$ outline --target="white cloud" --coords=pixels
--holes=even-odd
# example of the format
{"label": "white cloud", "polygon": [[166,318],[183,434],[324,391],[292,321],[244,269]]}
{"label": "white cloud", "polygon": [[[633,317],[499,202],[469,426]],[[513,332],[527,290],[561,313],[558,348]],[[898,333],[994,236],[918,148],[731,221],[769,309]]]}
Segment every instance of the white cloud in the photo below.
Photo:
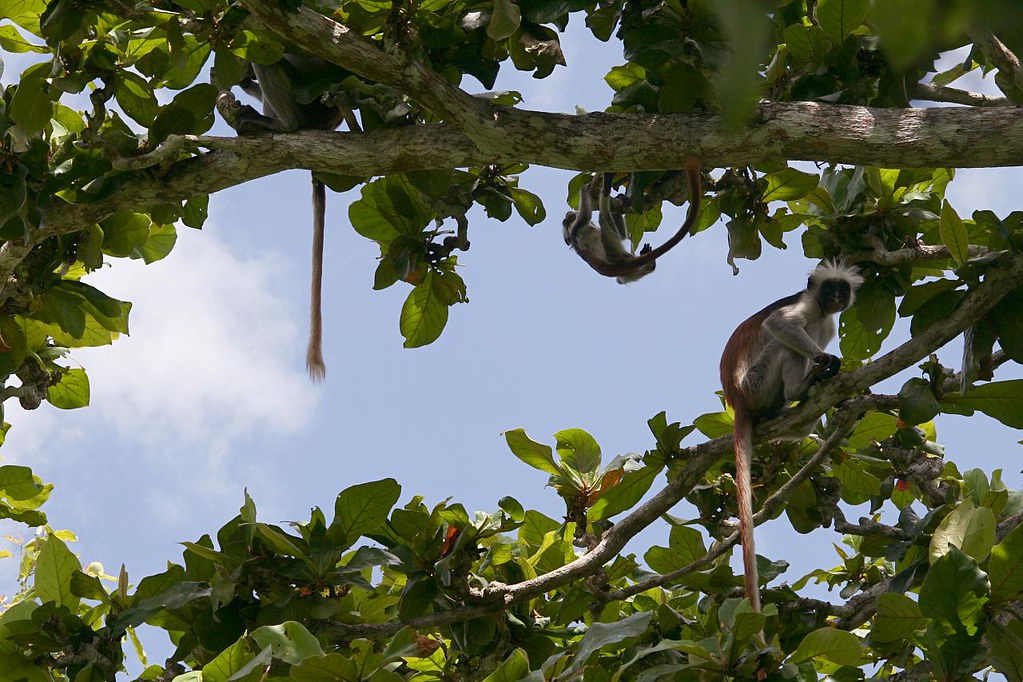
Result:
{"label": "white cloud", "polygon": [[160,458],[173,451],[177,466],[192,464],[207,472],[218,469],[230,443],[240,437],[291,434],[305,427],[317,396],[299,364],[304,354],[296,319],[306,309],[282,298],[275,284],[288,275],[270,254],[246,259],[231,253],[209,228],[201,232],[183,228],[173,252],[166,260],[147,266],[138,261],[121,261],[90,276],[87,281],[112,296],[132,301],[129,336],[122,337],[111,347],[75,350],[71,357],[88,369],[92,399],[87,419],[76,426],[68,413],[58,413],[46,404],[34,413],[10,415],[13,428],[5,451],[30,455],[30,465],[51,459],[45,453],[54,452],[58,432],[61,443],[78,442],[89,432],[94,440],[98,427],[107,426],[140,454]]}

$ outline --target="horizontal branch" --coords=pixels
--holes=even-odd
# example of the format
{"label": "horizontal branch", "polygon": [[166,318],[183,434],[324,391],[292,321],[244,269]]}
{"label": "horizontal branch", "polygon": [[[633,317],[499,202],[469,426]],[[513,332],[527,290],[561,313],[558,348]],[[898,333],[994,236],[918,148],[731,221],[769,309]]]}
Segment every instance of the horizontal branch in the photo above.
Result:
{"label": "horizontal branch", "polygon": [[362,133],[306,131],[249,138],[195,137],[189,141],[213,152],[172,164],[162,177],[135,177],[123,184],[116,196],[87,205],[61,205],[47,214],[47,236],[81,229],[114,212],[158,200],[179,202],[289,169],[305,169],[365,177],[418,170],[443,169],[517,162],[582,171],[627,171],[682,168],[684,157],[697,157],[705,168],[762,164],[773,161],[807,160],[891,167],[982,167],[1023,165],[1023,109],[1016,107],[986,108],[879,109],[803,102],[763,104],[757,122],[742,130],[729,130],[720,116],[713,114],[558,114],[494,107],[505,142],[498,148],[478,148],[465,134],[446,124],[421,125]]}

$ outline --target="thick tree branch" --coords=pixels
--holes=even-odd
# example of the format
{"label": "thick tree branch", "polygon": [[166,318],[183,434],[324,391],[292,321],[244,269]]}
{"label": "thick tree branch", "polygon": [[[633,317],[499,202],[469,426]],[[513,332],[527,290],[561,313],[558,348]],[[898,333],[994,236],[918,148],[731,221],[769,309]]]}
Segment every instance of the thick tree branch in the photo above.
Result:
{"label": "thick tree branch", "polygon": [[249,138],[196,137],[188,140],[214,152],[175,163],[159,178],[135,174],[114,197],[86,205],[59,204],[48,213],[43,237],[83,229],[106,215],[157,200],[178,201],[208,194],[288,169],[298,168],[358,176],[514,162],[578,170],[626,171],[680,168],[683,158],[694,155],[707,168],[791,160],[825,161],[893,167],[949,166],[964,167],[1023,165],[1023,109],[1016,107],[981,109],[950,108],[887,110],[803,102],[763,104],[758,122],[742,131],[728,131],[720,116],[709,114],[588,114],[580,116],[524,111],[501,121],[504,146],[479,149],[463,134],[446,123],[376,131],[362,134],[309,131]]}

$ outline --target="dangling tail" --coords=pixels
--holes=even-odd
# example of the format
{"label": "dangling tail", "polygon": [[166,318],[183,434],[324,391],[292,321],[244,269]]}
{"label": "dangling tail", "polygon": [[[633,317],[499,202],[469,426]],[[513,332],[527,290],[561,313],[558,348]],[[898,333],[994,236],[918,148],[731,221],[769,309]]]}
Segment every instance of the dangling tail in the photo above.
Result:
{"label": "dangling tail", "polygon": [[321,381],[325,376],[326,369],[322,354],[322,284],[325,217],[325,185],[314,177],[312,196],[313,223],[312,264],[310,302],[310,326],[306,360],[307,370],[313,381]]}
{"label": "dangling tail", "polygon": [[735,415],[734,428],[736,483],[738,499],[738,512],[744,571],[744,587],[746,596],[754,610],[759,613],[761,609],[758,572],[757,568],[753,529],[752,490],[750,464],[753,453],[752,441],[753,433],[753,421],[751,416],[743,411],[737,411]]}

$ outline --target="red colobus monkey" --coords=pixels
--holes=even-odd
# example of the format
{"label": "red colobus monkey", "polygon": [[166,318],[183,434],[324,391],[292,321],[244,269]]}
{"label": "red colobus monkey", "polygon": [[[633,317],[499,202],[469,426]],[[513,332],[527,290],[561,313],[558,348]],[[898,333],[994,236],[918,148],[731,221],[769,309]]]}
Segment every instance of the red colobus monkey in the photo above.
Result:
{"label": "red colobus monkey", "polygon": [[754,425],[778,415],[789,402],[804,399],[813,384],[839,373],[841,360],[823,350],[836,334],[834,315],[846,309],[853,303],[856,291],[864,280],[857,269],[839,261],[824,261],[810,274],[806,290],[774,302],[753,315],[739,325],[726,343],[721,359],[720,372],[724,398],[734,411],[734,436],[739,525],[743,556],[745,593],[755,611],[760,612],[759,584],[754,543],[750,464],[753,453],[752,437]]}
{"label": "red colobus monkey", "polygon": [[702,191],[698,163],[691,159],[685,164],[689,189],[689,206],[685,221],[676,233],[658,248],[653,249],[647,244],[638,255],[630,252],[621,243],[629,236],[622,215],[612,211],[610,205],[611,173],[604,173],[599,200],[599,229],[592,224],[592,201],[591,192],[593,181],[584,185],[580,192],[579,212],[569,211],[563,221],[563,231],[565,242],[592,268],[601,275],[616,278],[617,283],[624,284],[636,281],[654,271],[657,258],[669,251],[687,235],[697,219]]}
{"label": "red colobus monkey", "polygon": [[[309,102],[300,102],[297,97],[295,83],[300,78],[340,69],[317,57],[288,53],[278,62],[268,65],[251,64],[252,73],[241,82],[240,86],[245,92],[262,103],[263,114],[258,113],[251,106],[237,104],[229,92],[221,95],[225,99],[221,111],[229,110],[230,116],[224,116],[239,133],[248,134],[260,132],[294,132],[300,130],[335,130],[345,118],[345,113],[340,107],[327,105],[317,98]],[[306,365],[311,379],[318,381],[324,378],[326,369],[322,354],[322,283],[325,218],[325,185],[314,176],[312,180],[313,236],[310,305],[310,327],[306,358]],[[349,127],[356,125],[353,119],[349,119]]]}

